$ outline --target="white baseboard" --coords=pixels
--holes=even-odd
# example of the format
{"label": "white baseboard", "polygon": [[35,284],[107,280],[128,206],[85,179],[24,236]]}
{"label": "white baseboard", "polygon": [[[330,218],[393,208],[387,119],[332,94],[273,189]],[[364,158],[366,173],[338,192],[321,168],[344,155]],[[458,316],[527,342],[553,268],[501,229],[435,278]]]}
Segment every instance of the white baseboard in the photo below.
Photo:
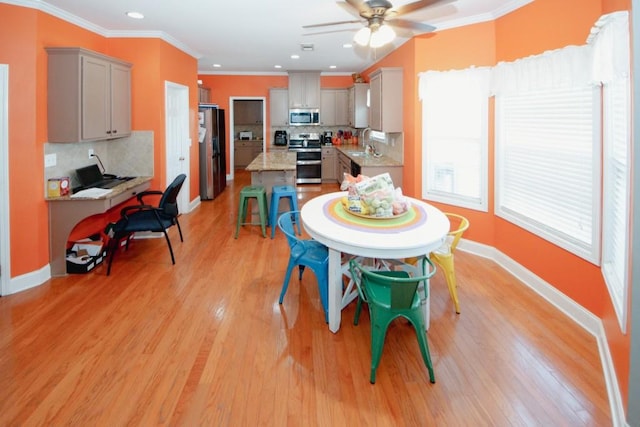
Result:
{"label": "white baseboard", "polygon": [[623,403],[604,328],[601,319],[594,315],[567,296],[563,294],[550,284],[495,248],[461,238],[457,249],[492,260],[513,275],[525,285],[534,291],[596,338],[604,374],[611,412],[613,426],[626,426]]}
{"label": "white baseboard", "polygon": [[51,278],[51,272],[50,265],[48,264],[40,269],[23,275],[12,278],[9,280],[9,284],[6,295],[8,295],[27,290],[38,286],[44,283]]}
{"label": "white baseboard", "polygon": [[189,211],[185,213],[189,213],[191,212],[201,204],[201,197],[199,196],[198,195],[195,199],[190,202],[188,207]]}

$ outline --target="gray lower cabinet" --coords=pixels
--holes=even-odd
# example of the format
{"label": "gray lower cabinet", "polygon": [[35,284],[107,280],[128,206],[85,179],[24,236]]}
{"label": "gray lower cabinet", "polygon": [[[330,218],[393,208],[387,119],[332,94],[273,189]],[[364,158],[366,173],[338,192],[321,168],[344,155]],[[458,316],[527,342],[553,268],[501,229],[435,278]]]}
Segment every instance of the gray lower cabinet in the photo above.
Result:
{"label": "gray lower cabinet", "polygon": [[131,64],[82,48],[46,48],[48,55],[48,142],[75,142],[111,139],[131,135]]}
{"label": "gray lower cabinet", "polygon": [[321,177],[323,182],[334,182],[337,180],[336,165],[336,152],[334,147],[331,146],[327,147],[322,147],[322,175]]}
{"label": "gray lower cabinet", "polygon": [[262,141],[235,140],[234,147],[234,168],[244,168],[250,164],[262,151]]}
{"label": "gray lower cabinet", "polygon": [[337,177],[338,182],[342,182],[344,178],[344,174],[351,174],[351,159],[345,154],[338,150],[337,150],[337,164],[336,162],[338,176]]}

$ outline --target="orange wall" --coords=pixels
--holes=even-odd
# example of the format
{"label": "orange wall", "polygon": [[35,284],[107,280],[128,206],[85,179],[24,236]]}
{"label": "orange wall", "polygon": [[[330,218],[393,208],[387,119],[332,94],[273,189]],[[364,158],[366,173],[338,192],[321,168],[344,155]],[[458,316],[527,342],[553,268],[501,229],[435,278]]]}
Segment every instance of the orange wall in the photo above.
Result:
{"label": "orange wall", "polygon": [[[39,270],[49,263],[48,219],[47,204],[44,199],[44,173],[42,162],[47,133],[47,57],[44,46],[79,46],[132,62],[132,123],[135,130],[152,130],[154,134],[154,188],[163,188],[166,181],[164,162],[164,81],[168,80],[189,86],[190,94],[190,133],[192,140],[197,141],[196,115],[197,103],[197,60],[159,39],[120,39],[106,38],[35,9],[13,6],[0,3],[0,14],[3,22],[0,28],[0,63],[9,64],[9,154],[10,164],[9,175],[11,276],[16,277]],[[101,230],[107,218],[115,218],[118,214],[117,209],[105,214],[81,222],[70,238],[80,237]],[[191,178],[191,195],[197,194],[197,178]],[[197,163],[191,165],[191,176],[198,176]]]}

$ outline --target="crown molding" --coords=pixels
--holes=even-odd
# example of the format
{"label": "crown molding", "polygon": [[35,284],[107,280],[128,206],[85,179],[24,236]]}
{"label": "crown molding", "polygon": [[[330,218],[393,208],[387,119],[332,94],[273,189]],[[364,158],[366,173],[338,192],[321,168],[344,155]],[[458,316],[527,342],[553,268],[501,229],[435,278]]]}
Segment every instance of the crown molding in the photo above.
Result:
{"label": "crown molding", "polygon": [[162,40],[191,56],[199,60],[203,55],[195,51],[185,44],[164,32],[160,31],[114,31],[108,30],[89,21],[58,8],[40,0],[0,0],[0,3],[4,3],[19,6],[35,9],[61,19],[65,21],[102,36],[106,38],[157,38]]}

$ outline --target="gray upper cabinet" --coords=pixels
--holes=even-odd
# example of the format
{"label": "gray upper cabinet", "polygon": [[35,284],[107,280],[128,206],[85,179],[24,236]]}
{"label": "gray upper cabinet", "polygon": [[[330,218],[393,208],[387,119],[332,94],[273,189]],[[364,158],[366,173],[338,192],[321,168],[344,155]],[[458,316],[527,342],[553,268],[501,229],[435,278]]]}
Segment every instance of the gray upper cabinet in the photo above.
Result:
{"label": "gray upper cabinet", "polygon": [[371,74],[370,85],[370,127],[374,130],[389,133],[398,133],[403,131],[403,87],[402,83],[403,71],[401,68],[381,68]]}
{"label": "gray upper cabinet", "polygon": [[46,48],[48,55],[48,142],[73,142],[111,139],[131,135],[131,64],[123,61],[81,48]]}
{"label": "gray upper cabinet", "polygon": [[348,89],[321,89],[321,103],[320,112],[321,124],[325,126],[337,126],[348,125]]}
{"label": "gray upper cabinet", "polygon": [[302,72],[288,72],[289,78],[289,108],[320,108],[320,84],[320,72]]}
{"label": "gray upper cabinet", "polygon": [[271,126],[288,126],[288,90],[281,88],[272,88],[269,92],[270,114],[270,120]]}
{"label": "gray upper cabinet", "polygon": [[348,99],[348,125],[355,128],[365,128],[369,126],[369,108],[367,104],[367,100],[369,89],[369,84],[365,83],[354,83],[353,87],[349,88]]}

